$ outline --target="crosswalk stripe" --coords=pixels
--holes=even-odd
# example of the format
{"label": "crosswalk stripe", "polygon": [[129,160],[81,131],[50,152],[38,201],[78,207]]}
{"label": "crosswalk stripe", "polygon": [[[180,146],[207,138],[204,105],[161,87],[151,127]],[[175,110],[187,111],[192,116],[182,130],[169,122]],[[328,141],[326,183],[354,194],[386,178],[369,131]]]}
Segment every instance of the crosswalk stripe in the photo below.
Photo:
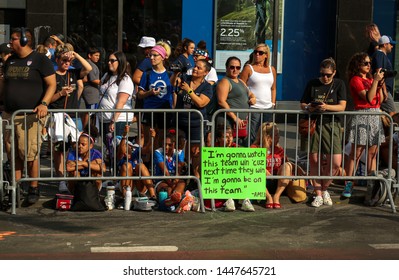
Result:
{"label": "crosswalk stripe", "polygon": [[397,243],[393,243],[395,244],[369,244],[369,246],[373,247],[375,249],[399,249],[399,244]]}
{"label": "crosswalk stripe", "polygon": [[107,253],[111,252],[120,253],[143,252],[173,252],[178,250],[178,247],[174,246],[139,246],[133,247],[91,247],[91,252],[94,253]]}

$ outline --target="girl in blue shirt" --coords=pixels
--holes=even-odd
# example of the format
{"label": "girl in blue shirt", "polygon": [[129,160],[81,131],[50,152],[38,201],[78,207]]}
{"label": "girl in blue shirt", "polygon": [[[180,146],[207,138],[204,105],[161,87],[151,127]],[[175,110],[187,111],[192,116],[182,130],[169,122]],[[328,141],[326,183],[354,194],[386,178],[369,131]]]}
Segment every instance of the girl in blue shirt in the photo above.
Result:
{"label": "girl in blue shirt", "polygon": [[[75,150],[70,151],[68,155],[66,167],[68,173],[70,177],[101,177],[102,173],[106,171],[105,166],[103,162],[101,152],[93,148],[94,146],[94,139],[90,135],[86,133],[82,133],[79,138],[78,142],[77,151]],[[75,181],[68,181],[68,189],[73,195],[74,191]],[[100,191],[102,185],[100,180],[96,180],[96,185]]]}
{"label": "girl in blue shirt", "polygon": [[[176,150],[176,137],[173,131],[169,131],[166,135],[164,142],[164,146],[154,151],[154,164],[155,176],[179,176],[179,169],[186,165],[184,161],[184,150]],[[177,197],[181,197],[184,192],[186,185],[185,181],[181,179],[163,179],[158,185],[157,191],[163,190],[167,190],[169,198],[173,193],[176,193]]]}

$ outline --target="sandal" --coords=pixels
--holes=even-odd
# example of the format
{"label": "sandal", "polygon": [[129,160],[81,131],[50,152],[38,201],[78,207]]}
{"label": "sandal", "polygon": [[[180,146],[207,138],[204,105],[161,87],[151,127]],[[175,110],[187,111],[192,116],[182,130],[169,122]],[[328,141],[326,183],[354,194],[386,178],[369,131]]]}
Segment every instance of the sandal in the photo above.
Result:
{"label": "sandal", "polygon": [[281,209],[282,208],[280,203],[273,203],[273,208],[276,209]]}
{"label": "sandal", "polygon": [[265,208],[268,209],[273,209],[274,205],[274,203],[266,203]]}

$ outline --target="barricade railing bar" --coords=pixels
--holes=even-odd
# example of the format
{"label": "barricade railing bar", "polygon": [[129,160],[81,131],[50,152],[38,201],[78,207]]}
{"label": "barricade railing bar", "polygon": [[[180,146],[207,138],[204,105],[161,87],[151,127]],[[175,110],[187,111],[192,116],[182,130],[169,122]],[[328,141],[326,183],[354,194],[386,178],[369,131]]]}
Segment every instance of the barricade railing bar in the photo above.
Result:
{"label": "barricade railing bar", "polygon": [[[181,135],[185,133],[179,128],[180,116],[183,114],[188,115],[189,122],[194,114],[202,127],[204,121],[201,113],[197,110],[169,109],[163,109],[139,110],[135,109],[129,110],[122,110],[112,109],[108,110],[100,109],[82,110],[84,109],[73,110],[69,109],[63,110],[49,109],[49,118],[55,114],[67,114],[77,121],[82,113],[97,114],[100,120],[97,124],[101,129],[96,144],[95,148],[99,149],[105,158],[105,151],[111,149],[115,149],[116,130],[111,133],[110,138],[114,140],[108,147],[104,142],[105,136],[102,127],[107,125],[102,117],[107,113],[112,113],[119,112],[126,115],[134,113],[137,117],[137,130],[136,135],[139,140],[143,133],[141,128],[144,123],[142,120],[142,114],[150,114],[152,119],[148,126],[154,128],[153,118],[154,114],[163,114],[163,125],[158,131],[158,138],[163,143],[162,147],[166,147],[164,143],[167,129],[170,133],[173,129],[176,137],[176,150],[184,150],[191,141],[191,128],[188,127],[187,136]],[[61,152],[63,159],[62,175],[56,174],[54,160],[54,141],[49,141],[50,158],[44,163],[40,157],[37,158],[40,169],[37,176],[29,176],[27,167],[28,163],[26,157],[23,163],[24,167],[21,180],[16,181],[15,164],[11,163],[11,170],[12,178],[10,185],[14,195],[22,183],[35,181],[48,182],[91,180],[113,181],[126,180],[132,180],[134,181],[147,179],[157,181],[166,179],[165,170],[163,175],[155,175],[154,169],[154,157],[153,153],[157,147],[154,146],[154,139],[150,138],[151,146],[149,154],[142,154],[140,149],[139,156],[140,159],[145,156],[149,157],[150,176],[144,176],[139,168],[139,174],[132,176],[122,176],[117,173],[117,155],[115,150],[107,157],[110,161],[107,165],[107,171],[102,171],[101,176],[93,177],[90,171],[87,177],[69,177],[67,174],[65,160],[67,157],[69,148],[65,145],[61,145]],[[201,209],[204,213],[204,209],[201,191],[201,184],[198,178],[193,174],[189,167],[185,175],[175,175],[167,176],[167,178],[172,180],[176,179],[188,181],[193,181],[198,186],[201,206]],[[26,116],[32,111],[24,110],[19,110],[13,114],[10,123],[7,127],[11,132],[11,154],[15,156],[17,151],[14,139],[15,134],[14,127],[14,123],[15,117],[22,114],[26,120]],[[62,122],[61,134],[58,139],[68,139],[66,132],[67,122]],[[20,202],[13,198],[12,201],[11,213],[15,214]],[[186,149],[185,160],[189,164],[192,156],[190,149]],[[91,128],[93,123],[93,119],[89,118],[87,133],[91,135]],[[203,129],[200,129],[200,136],[201,142],[199,143],[202,147],[204,140]],[[74,130],[70,138],[78,139],[79,131]],[[42,122],[50,128],[50,119]],[[25,151],[27,148],[28,139],[25,139]],[[180,158],[176,156],[176,164],[179,164]],[[172,118],[176,121],[170,126],[166,124],[172,123]],[[37,138],[41,137],[39,128]],[[133,122],[129,119],[130,126]],[[26,130],[26,122],[24,125]],[[109,134],[107,130],[105,134]],[[130,137],[130,141],[134,137]],[[165,149],[163,152],[165,157]]]}
{"label": "barricade railing bar", "polygon": [[[245,139],[238,138],[238,127],[227,121],[222,122],[219,120],[228,120],[228,111],[237,114],[245,114],[248,121],[248,131],[251,131],[251,118],[253,114],[261,114],[260,123],[267,122],[275,123],[279,129],[280,133],[280,144],[284,150],[284,153],[295,166],[294,175],[278,175],[274,174],[266,176],[269,179],[300,179],[311,180],[316,178],[320,180],[370,180],[374,181],[379,180],[385,184],[388,190],[388,197],[392,212],[396,212],[392,191],[395,190],[395,196],[398,190],[399,172],[393,172],[392,166],[393,152],[393,137],[394,129],[399,130],[390,115],[384,112],[370,112],[354,111],[311,113],[301,110],[282,110],[272,109],[265,111],[254,109],[220,109],[214,113],[210,124],[212,137],[211,142],[213,147],[216,141],[215,137],[218,128],[223,130],[225,134],[228,127],[235,131],[234,143],[243,147],[250,147],[251,143]],[[367,170],[365,175],[349,174],[332,175],[331,168],[328,176],[321,174],[322,166],[318,165],[316,174],[310,176],[310,143],[311,137],[310,133],[305,137],[300,135],[299,130],[299,120],[302,118],[310,120],[313,118],[317,118],[320,124],[317,128],[321,129],[323,122],[330,122],[342,125],[342,141],[341,168],[345,170],[345,147],[347,140],[351,117],[360,115],[385,117],[389,121],[389,126],[385,128],[387,136],[387,140],[386,144],[388,149],[386,164],[387,173],[385,177],[367,175]],[[323,141],[319,141],[318,153],[319,157],[318,163],[322,163],[328,161],[333,162],[333,155],[327,158],[321,160],[320,155],[323,154],[321,143]],[[380,160],[380,152],[377,155],[377,169],[375,170],[377,174],[381,171],[378,164]],[[367,144],[364,152],[366,156],[365,161],[367,164],[369,147]],[[299,174],[298,167],[300,167],[304,170],[306,175]],[[334,138],[332,134],[330,140],[332,147],[334,144]],[[276,136],[273,130],[272,137],[273,144]],[[264,114],[269,114],[269,119],[264,118]],[[270,152],[274,155],[274,147],[272,147]],[[358,166],[355,165],[354,172],[356,172]],[[287,161],[284,157],[282,165]],[[226,146],[226,141],[221,146]],[[357,148],[356,143],[353,147]],[[272,171],[274,162],[272,162]]]}
{"label": "barricade railing bar", "polygon": [[[98,124],[102,129],[106,124],[102,117],[107,113],[119,112],[127,118],[133,113],[137,120],[137,131],[135,135],[139,144],[143,133],[146,141],[150,141],[149,152],[143,153],[139,150],[139,160],[146,158],[150,168],[150,176],[144,176],[139,168],[139,174],[131,176],[121,176],[117,174],[117,154],[115,150],[108,156],[107,170],[98,177],[93,177],[90,170],[87,177],[71,177],[67,175],[65,162],[69,148],[64,144],[60,146],[63,157],[62,172],[57,174],[57,167],[54,162],[55,156],[53,151],[55,143],[50,140],[49,145],[50,157],[46,160],[37,158],[40,169],[37,177],[29,176],[27,167],[28,163],[25,158],[22,178],[16,182],[15,164],[11,161],[11,179],[6,188],[2,188],[2,194],[6,190],[11,193],[12,206],[11,213],[16,215],[16,207],[20,205],[17,196],[20,186],[24,182],[38,181],[49,182],[88,180],[115,181],[124,179],[133,180],[141,180],[145,179],[156,180],[166,179],[165,172],[162,177],[154,174],[154,157],[153,153],[157,147],[157,142],[144,131],[143,126],[154,127],[154,122],[147,124],[143,121],[143,115],[149,114],[154,118],[154,114],[162,114],[163,126],[159,128],[157,136],[161,138],[162,147],[165,147],[165,137],[168,129],[174,129],[176,136],[176,149],[185,151],[185,161],[189,167],[193,157],[189,148],[191,141],[191,126],[188,125],[186,139],[180,139],[181,133],[180,125],[182,113],[188,115],[188,123],[190,124],[193,117],[199,122],[201,138],[200,148],[205,146],[205,137],[210,131],[212,147],[215,143],[215,135],[218,128],[218,122],[222,124],[225,132],[231,123],[228,119],[227,112],[247,114],[250,121],[252,114],[267,113],[266,117],[261,115],[260,122],[268,121],[276,124],[280,132],[280,144],[290,162],[294,163],[296,167],[301,167],[305,172],[305,176],[296,168],[293,175],[269,175],[268,179],[300,179],[311,180],[316,178],[323,180],[380,180],[387,186],[389,202],[393,213],[396,211],[391,189],[397,193],[398,185],[392,177],[393,143],[394,123],[391,116],[382,112],[328,112],[320,114],[312,114],[299,110],[272,110],[262,111],[254,109],[228,110],[223,109],[217,110],[210,121],[205,121],[201,113],[196,110],[174,109],[156,109],[152,110],[140,109],[123,110],[111,109],[107,110],[99,109],[86,110],[82,109],[49,110],[50,115],[59,114],[68,114],[73,120],[78,120],[81,114],[86,113],[99,115],[100,119]],[[316,175],[310,175],[310,135],[304,137],[299,134],[299,119],[304,118],[310,118],[317,116],[321,124],[325,121],[338,122],[342,123],[343,142],[339,144],[345,147],[348,130],[349,120],[355,115],[377,115],[386,117],[390,122],[386,133],[390,136],[387,143],[389,156],[386,164],[387,170],[387,177],[382,177],[366,175],[348,174],[330,175],[321,175],[322,166],[318,165]],[[101,129],[95,147],[101,151],[105,160],[107,150],[111,148],[115,149],[116,130],[108,136],[115,141],[105,144],[107,131]],[[202,212],[205,212],[201,189],[201,180],[188,168],[187,174],[166,177],[170,179],[178,179],[188,181],[194,181],[198,187]],[[20,110],[13,114],[9,124],[4,127],[11,132],[11,154],[15,156],[17,151],[14,139],[15,135],[14,126],[16,116],[22,114],[26,117],[32,111]],[[243,147],[250,147],[251,142],[236,136],[233,141]],[[87,134],[91,135],[91,128],[95,119],[89,118]],[[62,122],[62,132],[61,139],[67,139],[65,133],[67,124]],[[3,169],[0,169],[0,187],[4,184]],[[345,169],[345,152],[343,148],[341,167]],[[74,131],[68,136],[78,140],[78,131]],[[333,161],[332,156],[319,161],[319,162]],[[248,120],[247,131],[251,131],[252,124]],[[40,143],[41,131],[39,128],[37,138]],[[50,119],[42,122],[42,124],[48,126]],[[279,136],[273,133],[272,137],[273,141]],[[27,149],[27,139],[25,139],[25,152]],[[334,143],[334,138],[331,134],[331,142]],[[380,153],[378,153],[377,163],[380,159]],[[238,136],[238,127],[234,127]],[[377,164],[376,173],[380,170]],[[284,157],[283,164],[288,160]],[[273,146],[270,152],[274,153]],[[1,138],[2,148],[4,143]],[[323,147],[319,146],[320,152]],[[130,134],[128,139],[132,140]],[[365,151],[367,155],[368,146]]]}

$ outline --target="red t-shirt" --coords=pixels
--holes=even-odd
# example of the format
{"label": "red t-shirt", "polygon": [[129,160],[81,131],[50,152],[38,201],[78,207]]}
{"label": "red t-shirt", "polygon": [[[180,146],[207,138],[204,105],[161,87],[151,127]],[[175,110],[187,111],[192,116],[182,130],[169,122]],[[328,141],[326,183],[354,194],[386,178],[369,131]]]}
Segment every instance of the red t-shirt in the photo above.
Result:
{"label": "red t-shirt", "polygon": [[[272,153],[272,149],[267,149],[267,159],[266,157],[267,163],[266,168],[268,172],[274,175],[277,175],[277,173],[284,161],[284,150],[283,148],[279,146],[275,146],[274,149],[274,154],[270,154]],[[251,145],[251,148],[260,148],[260,146],[258,145]],[[272,171],[273,168],[273,173]]]}
{"label": "red t-shirt", "polygon": [[381,103],[381,98],[380,91],[377,91],[377,93],[371,103],[371,104],[366,100],[362,99],[359,94],[361,91],[366,90],[366,91],[370,90],[371,86],[373,82],[373,79],[368,78],[364,78],[357,76],[355,76],[351,78],[350,83],[350,87],[351,95],[353,99],[355,110],[365,109],[370,108],[379,108]]}

